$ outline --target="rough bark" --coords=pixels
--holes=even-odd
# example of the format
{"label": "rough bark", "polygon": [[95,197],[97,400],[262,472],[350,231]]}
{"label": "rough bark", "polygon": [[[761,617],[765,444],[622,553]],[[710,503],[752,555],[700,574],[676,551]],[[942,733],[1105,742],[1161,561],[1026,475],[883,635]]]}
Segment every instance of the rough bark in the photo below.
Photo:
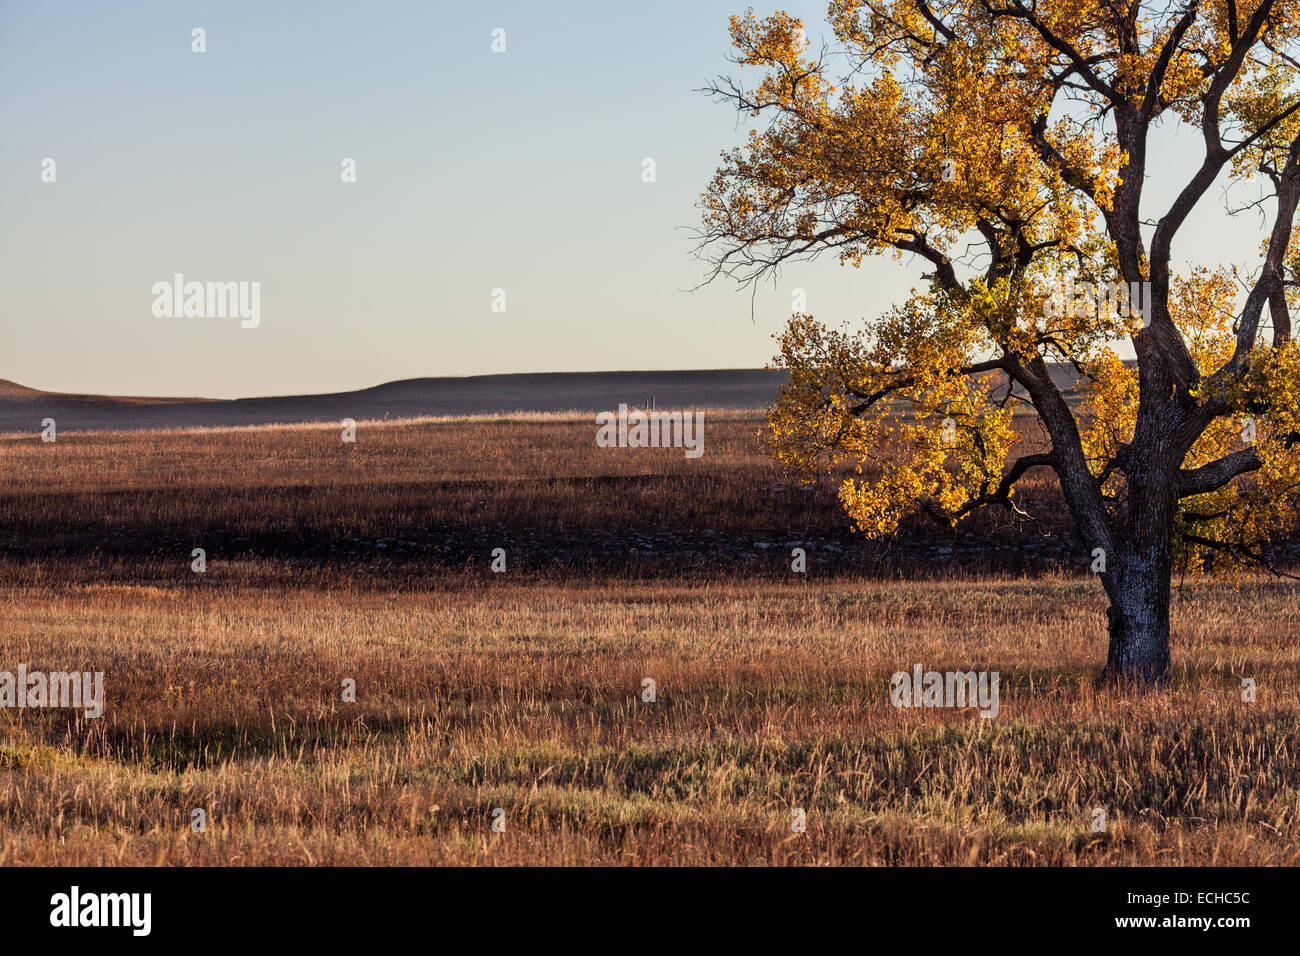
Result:
{"label": "rough bark", "polygon": [[1166,422],[1159,436],[1129,449],[1132,453],[1126,533],[1111,573],[1102,578],[1111,603],[1108,613],[1109,644],[1107,664],[1099,679],[1103,681],[1155,683],[1165,680],[1170,666],[1170,611],[1173,562],[1173,533],[1178,497],[1175,478],[1182,448],[1170,445],[1165,436],[1170,425]]}
{"label": "rough bark", "polygon": [[1100,677],[1102,682],[1125,681],[1157,684],[1166,678],[1170,662],[1170,622],[1171,570],[1167,555],[1128,555],[1125,568],[1107,589],[1111,596],[1111,605],[1108,611],[1109,646],[1106,666]]}

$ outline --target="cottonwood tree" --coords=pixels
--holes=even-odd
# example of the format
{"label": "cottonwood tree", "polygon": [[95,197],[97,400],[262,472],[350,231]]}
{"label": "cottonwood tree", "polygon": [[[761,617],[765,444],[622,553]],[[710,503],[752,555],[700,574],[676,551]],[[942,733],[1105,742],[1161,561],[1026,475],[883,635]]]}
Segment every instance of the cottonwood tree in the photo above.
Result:
{"label": "cottonwood tree", "polygon": [[[774,455],[796,469],[847,469],[838,495],[857,527],[870,535],[886,535],[919,511],[952,523],[987,505],[1018,510],[1017,484],[1034,468],[1054,473],[1082,544],[1105,563],[1099,577],[1110,601],[1107,677],[1156,681],[1169,671],[1171,573],[1238,568],[1294,522],[1300,434],[1300,358],[1291,337],[1290,309],[1300,263],[1291,235],[1300,189],[1300,94],[1295,87],[1300,0],[1222,0],[1169,4],[1099,0],[834,0],[828,13],[834,39],[813,55],[799,21],[784,14],[732,18],[736,62],[763,70],[757,86],[721,79],[710,90],[748,117],[749,141],[728,153],[703,197],[701,250],[711,274],[753,284],[792,260],[830,252],[851,266],[882,252],[920,266],[925,283],[908,299],[856,332],[832,330],[809,315],[795,314],[780,338],[779,364],[791,372],[769,415]],[[1247,264],[1172,270],[1173,242],[1206,194],[1245,179],[1251,213],[1266,215],[1261,247],[1239,250]],[[1171,173],[1147,162],[1153,132],[1187,131],[1194,169],[1162,209],[1143,190]],[[1011,421],[1017,407],[1030,413],[1031,428]],[[1066,377],[1086,386],[1073,396]]]}

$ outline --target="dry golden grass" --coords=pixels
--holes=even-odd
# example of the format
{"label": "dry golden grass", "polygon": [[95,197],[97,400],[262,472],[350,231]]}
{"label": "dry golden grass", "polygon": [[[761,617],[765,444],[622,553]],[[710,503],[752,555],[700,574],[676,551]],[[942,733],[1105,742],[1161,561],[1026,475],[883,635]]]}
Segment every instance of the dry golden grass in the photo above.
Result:
{"label": "dry golden grass", "polygon": [[[43,539],[81,529],[231,527],[249,535],[279,531],[369,534],[395,531],[417,522],[419,527],[512,520],[602,526],[629,510],[627,501],[611,501],[607,489],[623,485],[638,493],[634,506],[661,514],[692,513],[705,486],[717,519],[750,527],[757,512],[749,497],[780,479],[756,438],[762,422],[751,414],[706,419],[706,454],[699,460],[687,460],[682,449],[598,449],[594,423],[558,420],[415,421],[359,424],[356,444],[343,444],[337,426],[296,426],[166,432],[60,434],[57,444],[45,445],[29,437],[0,439],[5,484],[0,490],[1,528],[30,528]],[[647,514],[626,516],[629,525]]]}
{"label": "dry golden grass", "polygon": [[[357,448],[339,449],[336,429],[61,437],[58,446],[4,444],[1,536],[14,554],[0,560],[0,669],[104,670],[108,709],[98,721],[57,710],[0,710],[0,864],[785,864],[1297,864],[1300,763],[1296,584],[1271,580],[1185,589],[1176,600],[1173,684],[1158,693],[1095,692],[1091,680],[1105,658],[1102,598],[1096,580],[1059,571],[1020,579],[966,571],[954,579],[870,580],[841,573],[779,574],[726,565],[688,577],[667,560],[636,579],[596,562],[587,574],[538,566],[530,574],[376,563],[365,556],[285,557],[302,521],[323,536],[444,522],[459,532],[496,521],[517,529],[790,526],[791,515],[753,438],[754,421],[711,429],[702,467],[668,451],[597,456],[589,426],[561,422],[392,424],[360,431]],[[999,670],[1001,714],[984,721],[972,710],[893,709],[888,676],[917,664],[929,670]],[[189,556],[129,535],[116,550],[95,545],[95,535],[135,521],[172,536],[193,520],[251,537],[244,554],[216,555],[207,575],[189,573]],[[833,531],[833,512],[823,502],[796,506]],[[791,808],[807,810],[808,832],[790,833]],[[208,832],[190,833],[190,810],[208,811]],[[658,682],[658,702],[638,699],[643,677]],[[1092,808],[1107,809],[1108,831],[1091,832]],[[1258,681],[1258,701],[1241,701],[1241,678]],[[341,702],[343,678],[357,680],[359,701]],[[506,810],[507,832],[490,832],[492,808]]]}
{"label": "dry golden grass", "polygon": [[[360,424],[356,444],[343,444],[337,426],[260,427],[209,431],[62,434],[54,445],[31,437],[0,439],[0,556],[41,563],[76,558],[56,575],[84,576],[89,562],[126,562],[128,581],[165,575],[184,581],[193,547],[204,547],[212,559],[298,558],[312,569],[379,564],[386,582],[410,570],[448,573],[484,568],[491,547],[508,547],[518,573],[548,575],[555,566],[625,571],[634,547],[636,574],[734,573],[738,555],[795,540],[819,539],[840,549],[811,548],[810,558],[827,570],[948,574],[929,554],[901,553],[893,544],[868,546],[855,539],[829,485],[809,494],[794,488],[769,459],[759,438],[763,421],[752,413],[709,414],[703,458],[687,459],[681,449],[603,449],[595,446],[595,423],[566,420],[428,421]],[[1059,518],[1059,497],[1045,475],[1031,472],[1018,488],[1028,506],[1036,504],[1053,539],[1036,539],[1028,550],[1017,535],[992,535],[1003,513],[977,516],[965,570],[1023,570],[1042,549],[1040,565],[1059,570],[1074,546]],[[913,543],[952,536],[921,526],[906,539]],[[663,543],[634,540],[658,533],[674,539]],[[989,535],[997,538],[998,552],[981,547]],[[789,560],[767,563],[783,576]],[[1081,553],[1071,558],[1082,569],[1091,560]]]}
{"label": "dry golden grass", "polygon": [[[104,669],[109,707],[97,722],[58,711],[0,711],[0,860],[6,863],[1086,863],[1295,863],[1300,790],[1295,587],[1277,584],[1202,590],[1179,603],[1175,686],[1150,695],[1095,694],[1090,681],[1102,658],[1101,604],[1091,581],[1044,580],[923,585],[723,583],[708,586],[502,585],[485,591],[435,590],[419,594],[102,586],[12,589],[6,596],[3,658],[50,669]],[[888,675],[915,663],[937,670],[987,668],[1002,674],[1001,713],[990,721],[966,711],[893,709]],[[189,812],[199,806],[211,816],[207,834],[189,833]],[[637,690],[647,675],[659,683],[658,702],[641,703]],[[491,834],[488,814],[499,805],[509,816],[506,834]],[[808,833],[789,832],[792,807],[808,810]],[[1259,701],[1242,703],[1240,677],[1259,680]],[[1107,807],[1109,832],[1091,832],[1090,813]],[[358,681],[358,703],[341,703],[343,677]]]}

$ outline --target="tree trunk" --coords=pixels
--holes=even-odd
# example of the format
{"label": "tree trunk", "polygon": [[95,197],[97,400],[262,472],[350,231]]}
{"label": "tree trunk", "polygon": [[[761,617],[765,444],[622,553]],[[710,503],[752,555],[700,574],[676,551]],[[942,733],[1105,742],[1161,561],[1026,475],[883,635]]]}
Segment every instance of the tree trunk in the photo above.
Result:
{"label": "tree trunk", "polygon": [[[1167,437],[1177,422],[1170,423],[1167,411],[1157,404],[1140,411],[1124,469],[1128,478],[1127,521],[1122,523],[1119,550],[1110,574],[1102,578],[1111,603],[1108,613],[1109,644],[1107,665],[1099,680],[1148,684],[1164,681],[1170,666],[1170,606],[1173,563],[1173,535],[1178,502],[1177,486],[1179,465],[1186,453],[1184,444]],[[1143,396],[1167,393],[1171,385],[1159,369],[1148,365],[1142,374]]]}
{"label": "tree trunk", "polygon": [[1108,612],[1109,648],[1106,667],[1101,676],[1101,681],[1119,681],[1154,683],[1165,680],[1170,662],[1170,631],[1169,618],[1171,583],[1171,566],[1166,555],[1130,556],[1107,589],[1111,596],[1111,605]]}

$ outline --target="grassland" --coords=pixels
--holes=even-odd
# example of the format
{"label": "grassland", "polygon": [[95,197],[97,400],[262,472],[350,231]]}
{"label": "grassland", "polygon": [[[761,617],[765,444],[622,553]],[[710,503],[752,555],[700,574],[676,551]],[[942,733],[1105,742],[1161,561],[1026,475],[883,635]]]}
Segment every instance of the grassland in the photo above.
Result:
{"label": "grassland", "polygon": [[[797,492],[764,460],[753,417],[710,420],[705,458],[689,462],[678,450],[597,450],[589,423],[551,419],[363,425],[351,447],[330,427],[68,435],[47,446],[28,436],[0,437],[0,669],[104,670],[108,709],[98,721],[60,710],[0,710],[0,864],[137,864],[1297,864],[1300,796],[1300,600],[1295,581],[1187,582],[1174,603],[1174,681],[1166,691],[1138,694],[1092,687],[1106,650],[1102,593],[1068,540],[986,521],[954,534],[917,527],[889,548],[855,542],[827,491]],[[974,710],[894,709],[888,676],[919,663],[929,670],[999,670],[1000,716],[982,721]],[[1047,484],[1026,484],[1050,532],[1062,525]],[[789,543],[808,545],[809,573],[789,573]],[[507,573],[487,569],[490,546],[507,548]],[[189,570],[193,546],[208,550],[208,572]],[[807,833],[791,833],[792,808],[807,810]],[[207,832],[190,832],[191,809],[207,810]],[[643,678],[657,681],[657,701],[639,699]],[[1242,678],[1258,682],[1258,700],[1242,701]],[[342,701],[343,679],[357,680],[357,702]],[[491,833],[491,811],[505,810],[506,832]],[[1107,830],[1092,831],[1094,808],[1106,809]]]}

